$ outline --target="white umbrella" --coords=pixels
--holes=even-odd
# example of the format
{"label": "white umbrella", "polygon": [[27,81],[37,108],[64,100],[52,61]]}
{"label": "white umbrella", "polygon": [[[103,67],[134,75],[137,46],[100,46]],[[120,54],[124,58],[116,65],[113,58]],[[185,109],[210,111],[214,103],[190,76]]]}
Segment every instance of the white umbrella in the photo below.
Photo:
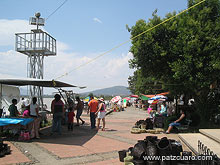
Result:
{"label": "white umbrella", "polygon": [[111,99],[111,102],[115,103],[122,99],[120,96],[115,96],[115,97]]}
{"label": "white umbrella", "polygon": [[163,99],[167,99],[167,97],[162,95],[157,95],[153,97],[148,100],[156,100]]}

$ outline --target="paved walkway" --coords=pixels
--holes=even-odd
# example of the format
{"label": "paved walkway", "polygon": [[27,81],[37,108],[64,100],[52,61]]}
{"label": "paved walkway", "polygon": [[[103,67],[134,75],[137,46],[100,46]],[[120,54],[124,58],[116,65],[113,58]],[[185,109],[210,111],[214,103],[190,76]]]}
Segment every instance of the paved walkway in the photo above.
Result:
{"label": "paved walkway", "polygon": [[[89,121],[89,117],[87,114],[83,114],[82,118],[85,119],[86,123],[85,125],[78,127],[74,127],[74,131],[67,131],[67,127],[63,127],[63,134],[50,136],[49,133],[49,128],[42,130],[43,135],[42,135],[40,140],[35,140],[31,142],[7,142],[12,148],[12,154],[4,157],[0,159],[0,165],[7,164],[19,164],[23,165],[32,164],[40,165],[47,164],[52,164],[57,165],[63,164],[67,165],[76,164],[86,164],[91,165],[114,164],[121,165],[125,163],[119,162],[118,153],[119,150],[126,149],[136,144],[137,140],[142,140],[147,136],[152,135],[147,133],[141,134],[131,134],[130,131],[131,128],[137,120],[145,119],[147,116],[146,112],[138,109],[132,108],[127,108],[126,111],[120,112],[115,112],[111,114],[106,117],[107,127],[106,131],[96,131],[90,129]],[[173,139],[178,139],[178,134],[171,134],[167,135],[163,134],[157,134],[158,138],[166,136]],[[185,147],[184,145],[184,150],[189,150]]]}

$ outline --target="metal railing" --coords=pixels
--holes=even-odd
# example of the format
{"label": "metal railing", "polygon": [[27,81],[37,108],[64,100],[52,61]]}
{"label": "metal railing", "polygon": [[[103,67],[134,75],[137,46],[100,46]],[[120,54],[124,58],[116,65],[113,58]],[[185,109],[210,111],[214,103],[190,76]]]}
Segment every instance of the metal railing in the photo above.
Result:
{"label": "metal railing", "polygon": [[198,152],[199,156],[205,156],[209,157],[207,156],[212,156],[212,160],[200,160],[199,164],[202,165],[220,165],[220,160],[217,155],[206,146],[199,140],[198,143]]}
{"label": "metal railing", "polygon": [[26,53],[24,54],[29,54],[30,52],[37,51],[42,51],[42,54],[47,55],[56,55],[56,40],[51,36],[48,33],[44,32],[40,32],[38,33],[17,33],[16,36],[16,51]]}

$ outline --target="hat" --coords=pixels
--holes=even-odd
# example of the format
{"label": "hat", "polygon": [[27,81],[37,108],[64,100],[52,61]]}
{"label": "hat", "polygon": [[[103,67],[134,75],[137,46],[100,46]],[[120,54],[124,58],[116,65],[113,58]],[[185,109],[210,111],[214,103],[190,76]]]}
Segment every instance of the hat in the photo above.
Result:
{"label": "hat", "polygon": [[104,102],[104,99],[102,98],[100,98],[99,101]]}

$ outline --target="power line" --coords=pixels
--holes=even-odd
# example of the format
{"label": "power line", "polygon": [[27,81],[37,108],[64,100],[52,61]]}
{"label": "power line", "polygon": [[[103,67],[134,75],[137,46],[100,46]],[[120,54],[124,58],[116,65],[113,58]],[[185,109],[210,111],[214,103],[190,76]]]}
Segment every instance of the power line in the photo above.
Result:
{"label": "power line", "polygon": [[46,19],[47,20],[55,13],[69,0],[65,0],[58,8],[54,10],[55,11],[51,13]]}
{"label": "power line", "polygon": [[197,6],[206,1],[207,0],[203,0],[194,5],[184,10],[176,15],[173,16],[156,25],[151,28],[148,29],[137,35],[122,43],[103,53],[99,55],[85,63],[84,63],[73,69],[68,72],[65,73],[55,79],[56,80],[65,76],[67,76],[67,75],[75,70],[76,70],[94,61],[102,56],[103,56],[122,46],[134,39],[139,37],[144,34],[154,29],[163,24],[164,24],[169,21],[184,13],[193,8]]}

